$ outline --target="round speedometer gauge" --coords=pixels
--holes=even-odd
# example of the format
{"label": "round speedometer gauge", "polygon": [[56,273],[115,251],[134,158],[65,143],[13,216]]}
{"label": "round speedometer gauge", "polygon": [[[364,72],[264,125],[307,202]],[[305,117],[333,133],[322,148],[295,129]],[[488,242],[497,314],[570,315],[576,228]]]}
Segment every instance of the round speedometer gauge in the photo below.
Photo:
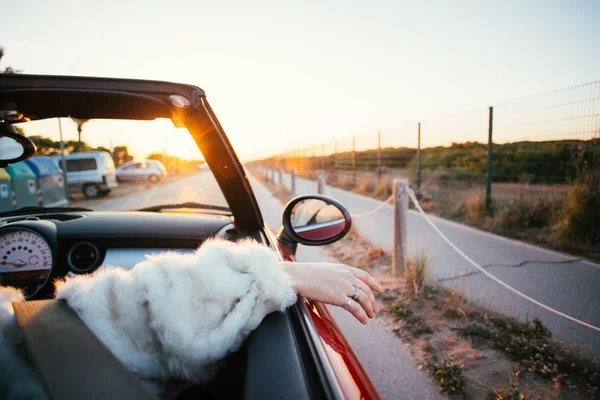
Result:
{"label": "round speedometer gauge", "polygon": [[33,296],[43,287],[50,277],[52,266],[52,253],[49,245],[45,239],[35,232],[28,230],[21,229],[0,234],[0,285],[5,286],[13,286],[22,289],[26,297]]}

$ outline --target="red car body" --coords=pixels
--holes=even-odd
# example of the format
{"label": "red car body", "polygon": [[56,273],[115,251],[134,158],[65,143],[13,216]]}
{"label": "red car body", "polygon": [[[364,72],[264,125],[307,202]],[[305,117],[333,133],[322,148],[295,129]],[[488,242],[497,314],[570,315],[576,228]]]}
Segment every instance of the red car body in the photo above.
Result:
{"label": "red car body", "polygon": [[[328,309],[324,304],[304,299],[302,306],[306,307],[319,335],[321,343],[327,355],[328,360],[338,383],[345,399],[354,399],[375,400],[380,399],[379,395],[357,357],[348,343]],[[295,257],[285,246],[282,242],[278,241],[277,244],[282,257],[287,261],[296,261]]]}

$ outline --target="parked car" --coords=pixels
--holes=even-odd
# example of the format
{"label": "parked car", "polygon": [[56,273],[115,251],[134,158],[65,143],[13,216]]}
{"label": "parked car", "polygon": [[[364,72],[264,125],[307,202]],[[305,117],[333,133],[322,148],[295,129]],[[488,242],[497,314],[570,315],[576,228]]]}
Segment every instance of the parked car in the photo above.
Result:
{"label": "parked car", "polygon": [[[296,245],[321,245],[338,241],[351,227],[350,213],[339,203],[325,196],[301,196],[288,203],[282,215],[283,226],[276,234],[264,221],[250,182],[222,127],[208,102],[204,91],[196,86],[165,82],[119,79],[15,74],[0,74],[0,128],[19,124],[27,132],[28,121],[74,116],[81,119],[126,121],[139,120],[143,127],[157,119],[170,119],[177,128],[186,128],[202,154],[212,174],[198,174],[176,190],[153,189],[114,203],[120,207],[109,211],[80,208],[28,208],[0,214],[0,244],[10,240],[10,246],[0,246],[0,257],[7,261],[0,266],[0,281],[23,290],[28,300],[49,299],[47,304],[53,304],[53,282],[70,274],[88,274],[111,265],[131,268],[149,254],[163,251],[192,252],[209,237],[235,241],[252,239],[277,252],[282,260],[295,261]],[[314,399],[379,399],[377,392],[326,306],[321,303],[301,298],[285,311],[270,313],[236,352],[223,361],[223,366],[210,381],[184,393],[176,398],[279,399],[295,400]],[[126,389],[142,388],[140,380],[133,374],[112,372],[126,368],[106,348],[81,339],[77,329],[64,330],[60,319],[43,318],[44,308],[40,307],[25,333],[24,346],[50,398],[154,398],[140,389],[137,396],[125,396]],[[92,196],[103,190],[111,190],[111,163],[106,153],[71,154],[67,161],[68,179]],[[319,200],[320,204],[337,208],[335,229],[323,230],[320,224],[314,224],[321,234],[311,239],[309,222],[302,226],[302,232],[296,232],[291,220],[295,207],[303,200]],[[63,320],[82,328],[86,325],[70,312]],[[24,250],[28,260],[35,255],[34,263],[25,267],[19,258]],[[185,196],[185,203],[174,203],[175,196]],[[0,160],[0,167],[20,160]],[[45,322],[44,329],[36,329],[35,321]],[[93,179],[74,179],[89,172]],[[23,143],[29,140],[24,136],[11,134]],[[140,141],[149,140],[140,132]],[[160,198],[152,198],[153,193],[161,193]],[[107,209],[103,202],[98,208]]]}
{"label": "parked car", "polygon": [[120,166],[116,169],[116,173],[118,181],[134,181],[147,180],[153,183],[157,183],[167,178],[167,171],[164,165],[160,161],[154,160],[146,160],[141,162],[131,161]]}
{"label": "parked car", "polygon": [[[102,151],[96,152],[84,152],[72,153],[65,156],[67,179],[68,186],[71,193],[83,193],[86,198],[91,199],[108,194],[114,188],[118,186],[115,165],[110,153]],[[61,156],[52,156],[52,158],[57,165],[64,170],[62,163]]]}

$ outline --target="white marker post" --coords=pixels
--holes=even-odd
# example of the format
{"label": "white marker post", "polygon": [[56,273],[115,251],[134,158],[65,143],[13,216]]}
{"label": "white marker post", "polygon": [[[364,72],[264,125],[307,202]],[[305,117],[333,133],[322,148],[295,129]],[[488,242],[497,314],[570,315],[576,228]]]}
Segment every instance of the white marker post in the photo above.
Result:
{"label": "white marker post", "polygon": [[291,192],[294,197],[296,194],[296,173],[295,168],[292,168],[291,171]]}
{"label": "white marker post", "polygon": [[408,179],[394,179],[394,215],[393,242],[394,246],[392,256],[392,275],[403,274],[406,268],[408,247],[407,246],[407,226],[408,204],[409,197],[408,194]]}
{"label": "white marker post", "polygon": [[317,190],[318,194],[324,194],[325,190],[325,174],[323,170],[319,170],[317,174]]}

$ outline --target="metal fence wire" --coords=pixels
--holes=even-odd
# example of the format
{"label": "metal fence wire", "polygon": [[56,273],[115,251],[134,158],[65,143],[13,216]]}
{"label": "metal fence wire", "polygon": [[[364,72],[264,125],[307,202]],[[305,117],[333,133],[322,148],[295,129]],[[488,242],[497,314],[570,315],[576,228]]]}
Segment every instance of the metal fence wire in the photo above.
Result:
{"label": "metal fence wire", "polygon": [[425,208],[438,206],[448,210],[470,201],[502,202],[523,201],[544,201],[564,198],[570,185],[585,174],[600,170],[600,80],[564,89],[499,103],[492,106],[414,122],[401,121],[399,131],[373,132],[304,147],[255,162],[267,166],[282,167],[286,173],[293,168],[298,176],[316,180],[317,170],[324,170],[328,184],[386,199],[391,193],[393,178],[406,177],[416,187]]}

